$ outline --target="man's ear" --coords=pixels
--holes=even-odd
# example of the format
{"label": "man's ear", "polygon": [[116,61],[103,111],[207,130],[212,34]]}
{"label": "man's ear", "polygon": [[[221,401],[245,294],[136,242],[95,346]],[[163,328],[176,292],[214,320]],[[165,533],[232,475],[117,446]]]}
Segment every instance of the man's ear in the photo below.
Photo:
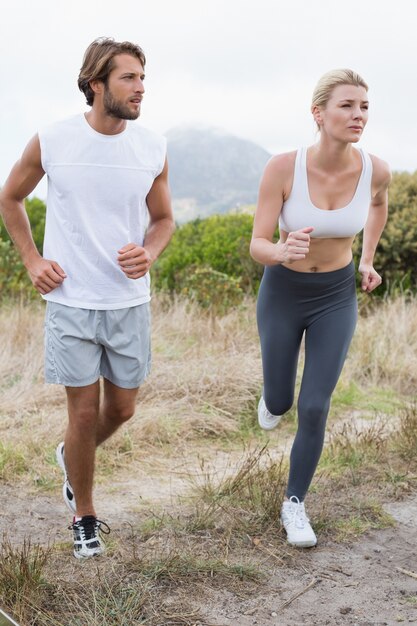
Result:
{"label": "man's ear", "polygon": [[89,82],[90,87],[96,96],[97,95],[102,94],[104,90],[104,85],[103,81],[97,79]]}

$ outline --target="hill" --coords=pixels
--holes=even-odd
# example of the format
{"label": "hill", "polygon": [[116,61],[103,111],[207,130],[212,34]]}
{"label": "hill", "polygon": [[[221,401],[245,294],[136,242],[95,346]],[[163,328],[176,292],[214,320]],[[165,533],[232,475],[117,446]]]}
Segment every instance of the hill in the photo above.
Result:
{"label": "hill", "polygon": [[213,128],[193,127],[179,127],[171,130],[167,133],[170,183],[175,214],[177,221],[184,222],[197,217],[206,217],[214,213],[224,213],[235,207],[255,203],[261,174],[270,155],[266,150],[254,143]]}

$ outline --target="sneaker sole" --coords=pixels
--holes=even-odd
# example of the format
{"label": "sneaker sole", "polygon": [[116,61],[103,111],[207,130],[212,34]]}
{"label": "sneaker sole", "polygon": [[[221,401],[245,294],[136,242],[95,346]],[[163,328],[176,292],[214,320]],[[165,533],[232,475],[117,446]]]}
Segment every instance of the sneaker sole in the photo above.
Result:
{"label": "sneaker sole", "polygon": [[75,499],[73,495],[72,499],[68,496],[67,491],[67,481],[65,481],[63,485],[62,492],[63,498],[66,505],[69,510],[75,515],[76,514]]}
{"label": "sneaker sole", "polygon": [[261,429],[268,431],[273,430],[276,428],[281,420],[281,416],[279,416],[279,419],[275,422],[271,424],[272,423],[264,423],[262,422],[260,417],[258,415],[258,423]]}
{"label": "sneaker sole", "polygon": [[278,425],[282,418],[282,415],[274,416],[276,418],[272,421],[264,422],[262,415],[262,408],[265,407],[265,402],[262,403],[262,397],[258,404],[258,412],[257,410],[258,418],[258,423],[261,429],[268,431],[275,429]]}
{"label": "sneaker sole", "polygon": [[59,466],[63,472],[65,477],[65,480],[67,480],[67,475],[65,465],[63,460],[62,449],[64,445],[63,442],[59,443],[56,449],[56,459]]}
{"label": "sneaker sole", "polygon": [[73,553],[74,557],[79,560],[87,560],[91,558],[98,557],[104,554],[105,550],[103,548],[101,551],[91,554],[87,555],[81,554],[78,552],[74,550]]}
{"label": "sneaker sole", "polygon": [[75,500],[73,495],[72,501],[68,496],[67,491],[67,485],[68,479],[66,470],[65,465],[63,460],[62,449],[64,444],[61,442],[56,449],[56,459],[59,466],[64,474],[64,482],[62,490],[63,499],[67,507],[71,513],[76,514],[76,508],[74,504]]}
{"label": "sneaker sole", "polygon": [[317,545],[317,541],[313,542],[300,542],[294,543],[287,540],[287,543],[292,546],[298,548],[309,548],[314,547]]}

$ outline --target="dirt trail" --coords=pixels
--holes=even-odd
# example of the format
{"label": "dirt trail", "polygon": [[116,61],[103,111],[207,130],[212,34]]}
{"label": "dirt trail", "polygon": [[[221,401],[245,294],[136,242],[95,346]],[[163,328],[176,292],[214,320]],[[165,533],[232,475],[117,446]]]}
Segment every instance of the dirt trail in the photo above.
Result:
{"label": "dirt trail", "polygon": [[[297,552],[292,565],[277,569],[271,561],[271,579],[258,589],[251,599],[243,599],[225,590],[202,589],[204,602],[195,601],[202,613],[215,626],[315,626],[328,625],[389,626],[402,623],[417,624],[417,580],[398,569],[417,572],[417,495],[406,501],[386,504],[385,509],[397,522],[396,526],[386,530],[371,532],[354,543],[341,545],[323,541],[314,550]],[[107,511],[105,518],[116,532],[126,523],[138,524],[142,515],[154,507],[167,506],[177,503],[177,497],[190,489],[189,475],[198,468],[195,459],[170,459],[170,471],[161,471],[151,465],[138,474],[127,474],[112,485],[109,499],[108,482],[95,487],[98,511]],[[31,493],[17,486],[0,483],[0,535],[7,532],[14,537],[14,542],[30,537],[32,543],[66,542],[71,539],[67,527],[71,519],[58,494],[45,495],[35,491]],[[213,461],[220,477],[230,470],[230,453],[218,453]],[[299,591],[304,593],[284,607]]]}
{"label": "dirt trail", "polygon": [[[386,505],[385,509],[398,521],[396,526],[386,530],[370,532],[358,541],[348,545],[328,543],[301,554],[296,566],[283,569],[273,569],[267,587],[255,597],[249,600],[237,600],[229,593],[212,593],[207,605],[213,607],[209,614],[214,624],[229,626],[335,626],[339,625],[360,626],[392,626],[400,624],[417,624],[417,580],[396,568],[417,572],[416,548],[417,526],[417,495],[406,501]],[[286,607],[282,606],[298,593],[305,591]]]}

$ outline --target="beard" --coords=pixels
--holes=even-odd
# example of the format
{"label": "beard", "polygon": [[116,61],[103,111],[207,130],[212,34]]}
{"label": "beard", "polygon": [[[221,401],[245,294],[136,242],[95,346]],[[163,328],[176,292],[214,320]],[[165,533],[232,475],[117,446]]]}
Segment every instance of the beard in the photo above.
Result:
{"label": "beard", "polygon": [[140,109],[136,111],[132,111],[129,107],[119,100],[114,97],[109,88],[105,86],[103,103],[106,114],[110,116],[118,119],[129,120],[135,120],[139,117]]}

